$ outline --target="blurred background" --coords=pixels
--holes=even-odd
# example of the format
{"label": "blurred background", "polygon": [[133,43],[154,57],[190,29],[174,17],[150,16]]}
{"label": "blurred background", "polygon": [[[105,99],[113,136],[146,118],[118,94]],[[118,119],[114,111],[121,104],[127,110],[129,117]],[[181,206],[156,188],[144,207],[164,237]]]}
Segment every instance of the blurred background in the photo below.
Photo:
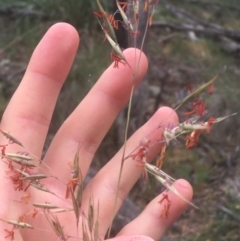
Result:
{"label": "blurred background", "polygon": [[[201,96],[205,101],[208,112],[206,118],[223,116],[239,111],[240,87],[240,8],[238,0],[160,0],[156,6],[152,25],[149,29],[144,48],[149,60],[149,70],[142,84],[134,96],[130,132],[134,131],[150,118],[153,113],[161,106],[174,106],[188,94],[187,84],[191,84],[195,88],[207,81],[220,72],[212,96],[206,93]],[[79,0],[10,0],[6,1],[0,0],[0,109],[1,115],[13,93],[17,87],[24,73],[32,51],[48,28],[53,24],[60,21],[71,23],[78,31],[81,36],[81,44],[71,71],[61,93],[53,118],[46,144],[46,148],[61,124],[88,92],[102,72],[110,63],[110,46],[103,42],[104,37],[92,11],[98,11],[95,1]],[[215,241],[235,241],[240,240],[240,134],[239,114],[213,126],[210,135],[203,134],[200,139],[199,145],[191,150],[185,150],[184,139],[180,138],[167,149],[163,170],[175,178],[185,178],[194,186],[194,202],[201,210],[188,209],[166,234],[162,240],[169,241]],[[119,213],[114,229],[115,232],[139,213],[149,201],[161,191],[161,187],[154,180],[144,181],[140,179]],[[96,155],[93,165],[90,170],[88,178],[94,176],[97,170],[107,162],[122,145],[127,110],[123,110],[110,130]],[[125,30],[121,27],[117,33],[120,45],[124,48],[131,45]],[[106,10],[114,14],[116,8],[114,0],[101,0]],[[179,118],[184,121],[184,112],[191,110],[190,103],[178,110]],[[145,17],[143,12],[140,18],[144,21]],[[139,31],[143,32],[141,24]]]}

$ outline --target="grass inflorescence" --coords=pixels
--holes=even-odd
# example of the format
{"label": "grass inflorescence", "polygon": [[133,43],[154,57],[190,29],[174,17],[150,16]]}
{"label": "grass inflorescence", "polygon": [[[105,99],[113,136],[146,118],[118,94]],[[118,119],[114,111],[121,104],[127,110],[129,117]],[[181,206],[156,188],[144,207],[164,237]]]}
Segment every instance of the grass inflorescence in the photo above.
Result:
{"label": "grass inflorescence", "polygon": [[[66,165],[70,170],[69,181],[65,183],[58,179],[57,175],[38,157],[25,148],[23,143],[11,133],[11,130],[0,130],[1,134],[6,138],[6,142],[0,144],[1,152],[1,159],[6,165],[6,176],[12,183],[14,191],[22,193],[19,200],[13,200],[29,206],[29,212],[25,213],[10,220],[0,216],[0,220],[8,224],[10,228],[5,230],[6,234],[5,238],[14,239],[14,231],[21,229],[41,229],[31,224],[33,219],[44,218],[51,228],[47,232],[55,233],[59,240],[65,241],[70,239],[74,239],[88,241],[95,241],[99,240],[99,203],[102,200],[96,200],[91,196],[89,200],[88,213],[84,213],[81,208],[82,203],[83,185],[83,180],[79,163],[81,158],[81,144],[77,150],[73,161]],[[158,129],[162,129],[162,135],[156,140],[151,138],[152,132],[147,136],[143,136],[138,146],[129,154],[125,152],[127,143],[129,124],[131,113],[132,99],[141,56],[135,60],[135,66],[132,68],[125,57],[123,52],[119,45],[114,31],[118,29],[120,24],[128,31],[129,37],[133,39],[135,43],[140,34],[146,36],[146,31],[142,33],[139,29],[139,21],[143,13],[147,13],[146,30],[151,26],[154,10],[158,2],[157,0],[144,0],[140,1],[134,0],[127,2],[116,1],[117,7],[123,21],[115,20],[115,13],[109,13],[105,11],[100,1],[97,0],[98,10],[93,12],[100,25],[104,36],[104,41],[109,43],[112,49],[110,56],[113,63],[113,68],[117,68],[121,65],[131,69],[132,73],[132,89],[130,93],[126,127],[124,137],[124,145],[122,157],[119,161],[120,165],[118,184],[119,186],[121,178],[124,164],[126,160],[131,160],[136,163],[136,168],[142,168],[143,177],[147,178],[148,174],[153,175],[164,187],[195,208],[197,208],[197,206],[185,199],[173,186],[175,179],[170,176],[162,170],[165,154],[171,142],[175,141],[180,137],[184,136],[186,150],[197,145],[201,134],[205,133],[209,134],[213,125],[222,121],[231,116],[231,115],[220,117],[214,116],[204,119],[207,112],[207,108],[201,94],[204,93],[212,94],[217,76],[213,77],[211,80],[196,88],[189,85],[189,94],[182,101],[177,104],[176,111],[187,103],[191,106],[189,111],[184,113],[186,120],[178,124],[174,123],[164,127],[160,122]],[[58,215],[65,212],[73,213],[75,217],[76,235],[66,233]],[[54,200],[61,200],[62,206],[53,202],[35,202],[31,202],[31,190],[33,189],[39,193],[43,192],[47,193],[49,197],[54,196]],[[164,194],[163,198],[159,200],[159,204],[164,204],[158,218],[168,218],[169,213],[173,204],[168,198],[168,194]],[[45,179],[54,179],[57,185],[64,185],[65,189],[63,193],[56,193],[55,190],[41,182]],[[150,164],[149,153],[153,147],[160,144],[159,156],[156,160],[155,164]],[[21,151],[17,152],[8,152],[8,147],[14,145],[20,146]],[[112,220],[116,211],[112,210]],[[109,233],[110,233],[112,224],[111,223]],[[145,37],[141,45],[143,46]],[[79,229],[82,233],[77,233]]]}

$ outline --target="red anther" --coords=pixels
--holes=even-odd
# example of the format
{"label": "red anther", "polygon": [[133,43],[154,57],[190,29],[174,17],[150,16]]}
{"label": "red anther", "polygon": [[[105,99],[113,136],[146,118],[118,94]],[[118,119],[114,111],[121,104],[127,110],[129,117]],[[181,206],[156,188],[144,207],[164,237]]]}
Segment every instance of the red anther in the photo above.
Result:
{"label": "red anther", "polygon": [[129,33],[130,37],[133,37],[131,38],[138,36],[136,35],[140,35],[140,31],[132,31]]}
{"label": "red anther", "polygon": [[114,15],[112,14],[108,14],[107,12],[103,12],[99,11],[101,12],[93,12],[96,17],[100,18],[104,18],[108,19],[110,23],[113,27],[113,28],[118,29],[118,20],[116,20],[114,19]]}
{"label": "red anther", "polygon": [[4,229],[5,232],[7,232],[7,235],[3,238],[9,238],[12,240],[10,241],[14,240],[14,230],[13,232],[14,228],[13,228],[12,230],[8,231],[10,230]]}
{"label": "red anther", "polygon": [[163,218],[167,218],[168,217],[171,204],[171,202],[169,202],[165,205],[164,206],[164,207],[161,213],[160,217]]}
{"label": "red anther", "polygon": [[186,83],[187,87],[190,92],[193,92],[193,89],[191,84],[190,83]]}
{"label": "red anther", "polygon": [[5,151],[8,144],[4,144],[6,145],[0,145],[0,148],[2,148],[1,152],[2,156],[1,158],[3,158],[5,155]]}
{"label": "red anther", "polygon": [[9,170],[13,170],[14,168],[14,167],[11,160],[8,160],[8,166]]}
{"label": "red anther", "polygon": [[36,214],[37,216],[38,210],[37,209],[33,209],[30,213],[33,219],[34,217],[35,219]]}
{"label": "red anther", "polygon": [[193,109],[192,111],[184,113],[184,115],[189,116],[193,115],[194,114],[198,114],[196,115],[202,116],[205,111],[205,104],[203,100],[201,99],[198,100],[192,103]]}
{"label": "red anther", "polygon": [[31,197],[31,195],[30,194],[26,194],[20,198],[22,199],[20,200],[27,202],[28,202]]}
{"label": "red anther", "polygon": [[144,3],[144,11],[146,12],[148,8],[148,0],[145,0]]}
{"label": "red anther", "polygon": [[128,4],[127,2],[119,2],[119,4],[124,11],[125,9]]}
{"label": "red anther", "polygon": [[10,178],[12,181],[14,185],[14,189],[16,190],[20,190],[19,191],[23,190],[24,181],[22,179],[21,181],[22,174],[17,172],[16,173],[10,176]]}
{"label": "red anther", "polygon": [[207,127],[208,127],[206,131],[209,135],[210,132],[210,128],[212,125],[216,120],[214,117],[211,117],[207,122]]}
{"label": "red anther", "polygon": [[140,140],[140,145],[137,149],[136,152],[129,156],[134,160],[137,162],[137,166],[143,167],[145,164],[146,159],[148,154],[149,148],[149,146],[150,140],[149,140],[145,138],[144,138]]}
{"label": "red anther", "polygon": [[214,84],[211,84],[208,91],[209,94],[212,94],[214,89]]}
{"label": "red anther", "polygon": [[111,52],[111,59],[114,63],[113,69],[114,68],[119,68],[119,65],[118,64],[120,63],[124,65],[126,65],[126,64],[123,59],[118,56],[115,52]]}
{"label": "red anther", "polygon": [[208,121],[208,125],[210,126],[217,120],[213,117],[211,117]]}
{"label": "red anther", "polygon": [[201,132],[200,130],[195,130],[189,135],[187,135],[185,141],[186,139],[186,149],[188,149],[197,145],[198,143],[198,142]]}
{"label": "red anther", "polygon": [[149,16],[148,23],[149,21],[149,26],[153,25],[152,24],[152,16],[153,15]]}
{"label": "red anther", "polygon": [[163,192],[162,197],[158,203],[162,204],[162,203],[165,199],[168,203],[171,202],[168,197],[168,194],[164,194]]}
{"label": "red anther", "polygon": [[66,193],[65,197],[66,199],[69,198],[71,190],[73,190],[74,191],[78,183],[78,178],[73,178],[75,179],[71,179],[67,184]]}
{"label": "red anther", "polygon": [[18,222],[25,222],[26,218],[26,214],[23,215],[18,218]]}
{"label": "red anther", "polygon": [[167,144],[165,143],[162,147],[161,151],[160,156],[157,160],[156,163],[156,167],[159,169],[161,169],[163,163],[163,159],[165,155]]}

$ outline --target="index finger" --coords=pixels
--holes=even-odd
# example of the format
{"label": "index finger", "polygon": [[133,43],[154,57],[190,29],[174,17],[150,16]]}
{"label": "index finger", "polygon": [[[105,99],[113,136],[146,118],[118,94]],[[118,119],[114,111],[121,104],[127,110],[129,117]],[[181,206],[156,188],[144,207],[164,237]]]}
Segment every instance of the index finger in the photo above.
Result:
{"label": "index finger", "polygon": [[59,92],[72,64],[78,46],[79,40],[78,34],[74,28],[70,25],[65,23],[59,23],[54,25],[49,29],[40,42],[33,53],[25,74],[18,88],[7,107],[2,118],[1,127],[4,131],[10,132],[15,137],[21,141],[25,147],[35,155],[40,156],[41,154],[45,139]]}
{"label": "index finger", "polygon": [[[69,71],[77,49],[79,40],[76,30],[68,24],[60,23],[53,26],[49,29],[36,48],[32,56],[28,67],[21,83],[11,100],[2,118],[1,125],[1,129],[9,133],[23,143],[27,150],[35,155],[40,157],[51,118],[57,97],[61,87]],[[0,163],[0,190],[4,193],[4,197],[0,199],[0,217],[4,219],[14,219],[23,210],[18,210],[8,203],[22,193],[14,191],[10,178],[5,178],[7,166],[2,160]],[[7,228],[7,224],[1,222],[0,231],[0,237],[6,236],[3,230]],[[7,143],[2,135],[0,144]],[[15,152],[17,147],[12,146]]]}

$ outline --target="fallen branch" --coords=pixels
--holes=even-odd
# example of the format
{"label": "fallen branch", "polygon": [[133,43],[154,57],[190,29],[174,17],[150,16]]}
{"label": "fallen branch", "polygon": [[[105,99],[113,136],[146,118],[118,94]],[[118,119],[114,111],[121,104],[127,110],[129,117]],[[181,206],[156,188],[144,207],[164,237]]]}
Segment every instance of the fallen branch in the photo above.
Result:
{"label": "fallen branch", "polygon": [[181,31],[191,31],[214,35],[223,36],[237,40],[240,40],[240,31],[236,30],[231,30],[224,28],[221,26],[217,24],[208,22],[196,16],[191,14],[185,10],[181,8],[177,7],[165,0],[160,1],[165,7],[167,9],[173,14],[177,17],[182,19],[186,22],[180,25],[175,23],[168,23],[160,21],[153,23],[153,25],[158,26],[162,26],[164,25],[170,28]]}
{"label": "fallen branch", "polygon": [[163,21],[155,21],[152,23],[152,27],[165,27],[178,31],[192,31],[204,34],[210,35],[221,36],[225,36],[230,38],[239,39],[240,39],[240,31],[235,30],[219,29],[206,28],[200,25],[181,24],[174,23],[170,23]]}

